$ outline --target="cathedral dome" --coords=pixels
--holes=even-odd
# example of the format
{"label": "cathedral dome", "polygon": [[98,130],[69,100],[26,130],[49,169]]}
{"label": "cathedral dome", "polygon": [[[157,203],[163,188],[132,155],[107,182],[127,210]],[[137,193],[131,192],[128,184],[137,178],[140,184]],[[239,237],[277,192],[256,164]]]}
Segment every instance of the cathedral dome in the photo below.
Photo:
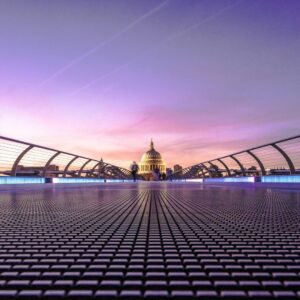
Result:
{"label": "cathedral dome", "polygon": [[146,162],[150,160],[162,160],[161,154],[158,152],[153,148],[151,149],[145,153],[144,153],[142,157],[141,162]]}
{"label": "cathedral dome", "polygon": [[153,170],[158,169],[159,169],[161,173],[165,173],[166,171],[166,165],[162,158],[161,154],[157,151],[154,148],[154,144],[152,140],[151,139],[150,148],[150,149],[142,155],[142,156],[140,164],[140,174],[151,174]]}

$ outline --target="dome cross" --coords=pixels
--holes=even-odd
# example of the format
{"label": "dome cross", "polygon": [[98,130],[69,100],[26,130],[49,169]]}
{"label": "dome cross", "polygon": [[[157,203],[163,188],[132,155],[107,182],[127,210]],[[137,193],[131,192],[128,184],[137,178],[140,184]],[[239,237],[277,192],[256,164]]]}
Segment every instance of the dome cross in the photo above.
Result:
{"label": "dome cross", "polygon": [[150,149],[153,150],[154,150],[154,144],[152,139],[151,137]]}

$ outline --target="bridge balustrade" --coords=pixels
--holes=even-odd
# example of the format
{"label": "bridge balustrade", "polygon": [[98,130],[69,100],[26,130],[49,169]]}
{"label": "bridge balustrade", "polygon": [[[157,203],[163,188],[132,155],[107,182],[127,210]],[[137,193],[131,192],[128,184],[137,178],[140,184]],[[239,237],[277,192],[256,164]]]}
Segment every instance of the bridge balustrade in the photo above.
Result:
{"label": "bridge balustrade", "polygon": [[22,176],[45,177],[58,177],[86,178],[130,179],[130,171],[124,168],[119,167],[109,163],[83,156],[26,142],[2,136],[0,136],[0,176]]}
{"label": "bridge balustrade", "polygon": [[226,177],[257,176],[280,175],[293,175],[300,174],[300,135],[251,148],[221,157],[219,157],[190,166],[178,172],[174,173],[174,179],[192,179],[201,178]]}

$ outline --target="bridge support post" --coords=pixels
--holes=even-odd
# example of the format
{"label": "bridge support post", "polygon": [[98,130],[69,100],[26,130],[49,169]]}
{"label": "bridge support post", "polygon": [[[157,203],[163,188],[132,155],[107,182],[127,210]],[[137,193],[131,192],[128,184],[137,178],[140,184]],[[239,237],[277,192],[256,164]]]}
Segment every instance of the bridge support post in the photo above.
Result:
{"label": "bridge support post", "polygon": [[29,145],[28,147],[21,152],[15,161],[12,167],[11,172],[11,176],[16,176],[17,172],[17,168],[20,162],[27,152],[31,150],[31,149],[35,147],[33,145]]}
{"label": "bridge support post", "polygon": [[81,167],[78,173],[78,177],[81,177],[81,174],[84,168],[88,163],[92,161],[92,159],[90,159],[86,161]]}
{"label": "bridge support post", "polygon": [[290,174],[295,174],[296,172],[294,165],[292,161],[285,151],[280,147],[276,144],[271,144],[271,146],[277,150],[284,158],[286,161],[288,165],[290,170]]}
{"label": "bridge support post", "polygon": [[247,176],[246,175],[245,169],[239,160],[235,157],[234,156],[234,155],[229,156],[239,165],[241,171],[243,176]]}
{"label": "bridge support post", "polygon": [[67,173],[68,170],[71,164],[78,158],[79,158],[79,156],[75,156],[74,158],[70,160],[68,164],[66,166],[64,170],[63,177],[66,177]]}
{"label": "bridge support post", "polygon": [[262,176],[266,175],[266,171],[264,166],[260,159],[252,152],[249,150],[246,152],[253,157],[255,159],[259,166],[261,171]]}
{"label": "bridge support post", "polygon": [[227,164],[224,163],[221,159],[217,159],[225,168],[228,175],[230,178],[231,174],[230,170],[227,165]]}
{"label": "bridge support post", "polygon": [[51,157],[50,158],[46,163],[43,170],[42,176],[45,177],[47,173],[48,168],[53,160],[62,152],[57,151],[59,152],[57,152]]}

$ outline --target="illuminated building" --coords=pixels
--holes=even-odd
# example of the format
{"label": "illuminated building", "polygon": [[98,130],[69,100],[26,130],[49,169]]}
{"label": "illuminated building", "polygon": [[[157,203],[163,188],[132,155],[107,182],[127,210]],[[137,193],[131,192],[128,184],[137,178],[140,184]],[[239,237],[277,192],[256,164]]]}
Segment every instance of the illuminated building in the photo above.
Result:
{"label": "illuminated building", "polygon": [[141,174],[144,178],[148,180],[152,180],[153,179],[153,175],[152,173],[155,169],[159,169],[160,173],[166,173],[166,164],[163,160],[161,154],[154,149],[154,144],[152,140],[151,141],[150,146],[150,150],[144,153],[141,159],[141,161],[139,165],[139,174]]}

